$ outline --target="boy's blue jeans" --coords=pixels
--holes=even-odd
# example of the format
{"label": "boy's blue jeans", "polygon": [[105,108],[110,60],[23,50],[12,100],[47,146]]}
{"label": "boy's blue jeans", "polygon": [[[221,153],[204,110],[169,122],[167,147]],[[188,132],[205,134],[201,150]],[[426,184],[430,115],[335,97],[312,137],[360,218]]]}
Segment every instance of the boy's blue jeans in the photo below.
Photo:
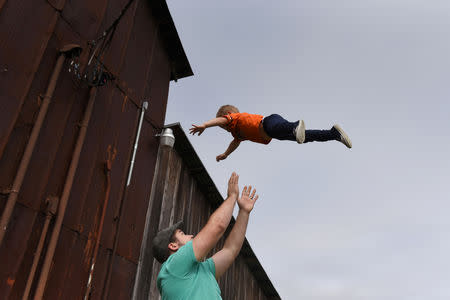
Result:
{"label": "boy's blue jeans", "polygon": [[[286,120],[278,114],[273,114],[263,118],[263,127],[265,132],[271,137],[280,140],[287,140],[296,141],[295,129],[298,125],[299,121],[294,122],[290,122]],[[305,139],[304,143],[308,142],[317,141],[323,142],[332,140],[336,140],[340,139],[338,131],[333,128],[329,130],[305,130]]]}

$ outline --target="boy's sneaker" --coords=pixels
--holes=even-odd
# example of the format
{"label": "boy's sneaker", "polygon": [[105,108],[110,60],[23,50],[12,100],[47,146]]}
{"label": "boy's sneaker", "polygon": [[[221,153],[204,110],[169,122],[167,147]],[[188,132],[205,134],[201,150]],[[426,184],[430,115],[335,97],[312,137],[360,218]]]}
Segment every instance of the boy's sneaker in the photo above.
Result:
{"label": "boy's sneaker", "polygon": [[305,139],[305,125],[303,120],[299,120],[299,124],[298,125],[295,129],[295,131],[296,141],[300,144],[304,143]]}
{"label": "boy's sneaker", "polygon": [[339,136],[337,140],[344,144],[345,145],[349,148],[352,148],[352,143],[349,137],[348,136],[341,127],[337,124],[336,123],[333,127],[333,129],[334,129],[338,132]]}

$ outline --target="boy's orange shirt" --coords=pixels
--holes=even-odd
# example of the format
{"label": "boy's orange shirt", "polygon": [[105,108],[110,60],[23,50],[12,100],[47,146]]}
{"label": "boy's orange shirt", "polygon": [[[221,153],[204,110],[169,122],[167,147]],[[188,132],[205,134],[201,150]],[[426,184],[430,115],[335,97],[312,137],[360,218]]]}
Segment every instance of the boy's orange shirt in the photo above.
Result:
{"label": "boy's orange shirt", "polygon": [[229,121],[226,125],[227,130],[231,133],[233,137],[239,140],[248,140],[259,143],[266,144],[270,143],[271,139],[267,139],[263,137],[262,132],[262,126],[261,122],[264,116],[255,114],[243,113],[233,113],[223,116]]}

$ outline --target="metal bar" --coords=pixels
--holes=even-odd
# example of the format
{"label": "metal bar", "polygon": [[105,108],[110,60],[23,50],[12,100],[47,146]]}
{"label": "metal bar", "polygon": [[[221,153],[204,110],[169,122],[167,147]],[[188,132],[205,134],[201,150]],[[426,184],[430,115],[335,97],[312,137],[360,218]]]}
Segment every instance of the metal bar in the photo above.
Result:
{"label": "metal bar", "polygon": [[52,218],[55,214],[57,209],[59,199],[56,197],[52,197],[48,199],[47,207],[46,218],[41,234],[41,235],[33,260],[32,266],[30,270],[22,300],[28,300],[29,295],[36,271],[42,251],[45,239],[47,235],[49,224]]}
{"label": "metal bar", "polygon": [[137,151],[140,134],[144,116],[145,110],[146,110],[148,106],[148,102],[144,102],[142,108],[139,122],[138,129],[136,136],[133,153],[130,165],[130,167],[128,175],[126,187],[128,187],[130,184],[131,179],[134,166],[136,153]]}
{"label": "metal bar", "polygon": [[90,118],[92,113],[97,91],[97,87],[91,87],[89,101],[84,115],[79,134],[73,154],[71,162],[64,186],[63,192],[61,198],[59,208],[54,227],[45,258],[41,271],[39,281],[34,298],[34,300],[38,300],[42,299],[47,281],[52,261],[54,255],[66,209],[76,170],[77,169],[81,151],[85,138]]}

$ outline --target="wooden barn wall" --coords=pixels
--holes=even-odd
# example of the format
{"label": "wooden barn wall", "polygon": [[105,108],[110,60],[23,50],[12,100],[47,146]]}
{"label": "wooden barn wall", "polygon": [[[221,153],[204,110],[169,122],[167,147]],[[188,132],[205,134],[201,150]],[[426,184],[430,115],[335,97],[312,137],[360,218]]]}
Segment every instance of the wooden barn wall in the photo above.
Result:
{"label": "wooden barn wall", "polygon": [[[167,227],[180,220],[184,221],[186,233],[196,234],[204,226],[215,209],[205,194],[201,190],[199,184],[178,153],[174,150],[167,147],[161,146],[154,181],[154,188],[151,197],[151,203],[156,206],[150,208],[151,212],[148,227],[150,231],[147,247],[151,249],[151,241],[157,231]],[[270,299],[265,294],[246,263],[241,253],[231,267],[219,280],[222,296],[224,300],[244,299],[257,300]],[[160,264],[152,258],[145,263],[151,271],[145,273],[149,274],[149,291],[144,292],[145,296],[138,297],[137,299],[159,299],[160,295],[156,285],[156,277],[160,269]],[[231,229],[230,225],[225,235],[220,240],[209,256],[221,249],[224,245],[225,237]],[[156,199],[162,199],[162,203],[157,203]],[[146,254],[151,256],[151,250]]]}
{"label": "wooden barn wall", "polygon": [[[159,142],[155,137],[164,123],[170,76],[170,63],[162,42],[158,35],[158,26],[153,18],[149,0],[135,0],[119,24],[105,59],[106,66],[117,79],[98,89],[93,111],[69,200],[43,299],[82,299],[85,292],[91,260],[106,190],[105,163],[111,150],[116,152],[111,171],[111,188],[93,280],[91,299],[100,299],[105,279],[114,239],[117,234],[119,241],[113,261],[109,294],[115,299],[129,299],[132,292],[156,160]],[[58,50],[70,42],[83,46],[81,65],[86,65],[89,53],[88,41],[98,38],[120,13],[129,0],[32,0],[0,0],[0,213],[4,209],[8,195],[33,126],[58,55]],[[0,299],[21,299],[45,219],[44,204],[48,197],[60,197],[89,95],[89,88],[84,84],[79,84],[68,70],[70,63],[66,60],[35,148],[4,239],[0,249]],[[131,155],[142,101],[150,101],[144,120],[133,176],[127,197],[122,197]],[[122,199],[124,214],[117,229],[119,210]],[[34,290],[39,274],[39,267],[33,285]],[[47,236],[47,243],[52,230],[52,223]]]}

